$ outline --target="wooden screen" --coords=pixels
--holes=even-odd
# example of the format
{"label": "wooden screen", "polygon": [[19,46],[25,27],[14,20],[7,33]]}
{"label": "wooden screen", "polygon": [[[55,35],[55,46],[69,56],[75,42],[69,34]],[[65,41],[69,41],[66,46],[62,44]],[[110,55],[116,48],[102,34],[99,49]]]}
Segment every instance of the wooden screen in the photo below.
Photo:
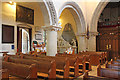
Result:
{"label": "wooden screen", "polygon": [[119,51],[120,45],[119,47],[120,41],[119,43],[120,39],[120,35],[119,32],[120,34],[119,29],[120,28],[116,27],[114,28],[98,28],[99,35],[97,37],[97,51],[109,51],[110,53],[109,57],[112,58],[116,56],[116,58],[119,54],[120,56],[120,49]]}

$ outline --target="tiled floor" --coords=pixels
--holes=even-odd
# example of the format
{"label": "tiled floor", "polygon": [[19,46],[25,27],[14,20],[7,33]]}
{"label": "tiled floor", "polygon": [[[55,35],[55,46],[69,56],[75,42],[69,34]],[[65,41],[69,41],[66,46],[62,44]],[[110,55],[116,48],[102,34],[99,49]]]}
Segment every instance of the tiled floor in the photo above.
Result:
{"label": "tiled floor", "polygon": [[[92,70],[88,72],[88,75],[93,76],[97,76],[97,66],[92,66]],[[80,76],[76,79],[74,80],[83,80],[83,76],[84,75]],[[103,68],[105,68],[105,64],[104,64],[100,66]]]}
{"label": "tiled floor", "polygon": [[[97,76],[97,66],[92,66],[92,72],[91,70],[88,74],[92,76]],[[100,66],[103,68],[105,68],[105,64]]]}

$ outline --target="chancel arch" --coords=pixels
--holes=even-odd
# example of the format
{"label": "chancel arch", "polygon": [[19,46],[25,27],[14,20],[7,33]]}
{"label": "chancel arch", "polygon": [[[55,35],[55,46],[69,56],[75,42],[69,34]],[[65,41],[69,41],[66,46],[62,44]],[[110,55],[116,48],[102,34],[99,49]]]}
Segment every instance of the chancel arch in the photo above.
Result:
{"label": "chancel arch", "polygon": [[[74,2],[68,2],[64,4],[59,11],[58,18],[58,25],[59,23],[59,18],[61,21],[61,23],[60,23],[62,27],[62,28],[61,32],[58,32],[58,38],[61,37],[65,24],[69,23],[72,24],[73,30],[75,34],[76,38],[78,42],[78,52],[81,51],[87,50],[86,49],[86,43],[85,32],[86,34],[85,22],[84,17],[82,11],[78,5]],[[83,47],[80,47],[81,46]]]}

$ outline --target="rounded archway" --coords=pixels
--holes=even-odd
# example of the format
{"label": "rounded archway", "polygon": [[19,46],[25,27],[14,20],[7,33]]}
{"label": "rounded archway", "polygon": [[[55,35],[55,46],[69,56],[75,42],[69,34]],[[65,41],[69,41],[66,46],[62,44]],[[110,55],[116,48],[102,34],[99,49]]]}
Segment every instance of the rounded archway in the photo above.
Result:
{"label": "rounded archway", "polygon": [[42,13],[44,17],[44,20],[45,26],[54,25],[57,23],[57,18],[56,11],[54,5],[52,1],[42,0],[43,1],[39,2],[39,5],[41,9]]}
{"label": "rounded archway", "polygon": [[[91,24],[90,31],[93,32],[99,32],[98,36],[96,37],[96,35],[94,36],[97,38],[93,39],[97,42],[95,44],[97,45],[95,46],[97,51],[108,51],[112,56],[109,56],[109,58],[113,57],[113,56],[117,56],[119,55],[119,51],[118,47],[119,49],[118,45],[119,45],[118,43],[119,39],[115,36],[117,35],[118,37],[118,29],[117,25],[119,25],[118,22],[119,24],[119,20],[117,23],[117,17],[119,18],[119,13],[118,13],[116,14],[114,10],[115,10],[117,9],[113,9],[118,5],[113,3],[115,2],[112,2],[113,1],[111,0],[101,0],[101,3],[100,1],[95,11],[94,12],[91,22]],[[111,14],[105,14],[105,11],[109,12]],[[112,13],[113,11],[114,13],[113,15]],[[101,19],[101,17],[103,18],[105,19]],[[112,4],[112,6],[111,6],[111,2]],[[113,8],[111,10],[111,7]],[[114,15],[115,15],[117,16],[113,16]],[[110,11],[112,10],[112,12]],[[116,15],[118,14],[118,16]],[[119,0],[118,1],[119,3]],[[108,16],[105,16],[106,15]],[[112,18],[113,17],[115,18]]]}
{"label": "rounded archway", "polygon": [[[64,22],[64,23],[62,23],[62,27],[66,26],[65,25],[65,23],[66,21],[66,24],[69,23],[71,24],[72,23],[74,33],[76,37],[78,44],[78,50],[76,51],[81,51],[86,50],[86,42],[85,37],[81,36],[83,37],[80,36],[86,33],[85,21],[82,11],[78,5],[74,2],[66,2],[61,8],[59,11],[58,18],[58,22],[60,18],[61,19],[61,16],[64,16],[64,18],[62,17],[63,20],[65,20],[61,22]],[[71,21],[68,20],[68,23],[67,21],[67,17],[69,16],[69,18],[68,19],[71,19]],[[58,35],[58,37],[62,36],[60,35],[62,34]],[[64,28],[61,29],[63,30]],[[80,47],[81,46],[83,47]]]}
{"label": "rounded archway", "polygon": [[78,35],[80,33],[84,33],[86,30],[85,25],[85,21],[82,11],[78,5],[74,2],[66,2],[61,8],[59,11],[58,18],[58,22],[60,17],[60,16],[62,12],[66,9],[68,9],[70,11],[74,18],[77,26],[78,32],[77,31]]}
{"label": "rounded archway", "polygon": [[100,16],[102,12],[106,6],[110,1],[111,0],[101,0],[98,5],[93,14],[90,25],[90,31],[93,32],[97,32],[97,24]]}
{"label": "rounded archway", "polygon": [[90,24],[90,28],[89,33],[90,31],[90,36],[88,42],[88,50],[91,51],[96,51],[96,35],[98,35],[97,26],[97,25],[100,15],[107,4],[108,4],[109,0],[100,0],[100,1],[97,6],[92,16]]}

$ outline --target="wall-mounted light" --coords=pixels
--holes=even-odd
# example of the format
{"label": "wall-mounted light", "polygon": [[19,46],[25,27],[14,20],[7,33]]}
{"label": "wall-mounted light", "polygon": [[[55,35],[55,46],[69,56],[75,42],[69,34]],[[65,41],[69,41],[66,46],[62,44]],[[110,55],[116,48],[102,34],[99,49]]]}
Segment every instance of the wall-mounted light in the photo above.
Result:
{"label": "wall-mounted light", "polygon": [[16,3],[12,1],[9,1],[9,4],[12,5],[16,5]]}

